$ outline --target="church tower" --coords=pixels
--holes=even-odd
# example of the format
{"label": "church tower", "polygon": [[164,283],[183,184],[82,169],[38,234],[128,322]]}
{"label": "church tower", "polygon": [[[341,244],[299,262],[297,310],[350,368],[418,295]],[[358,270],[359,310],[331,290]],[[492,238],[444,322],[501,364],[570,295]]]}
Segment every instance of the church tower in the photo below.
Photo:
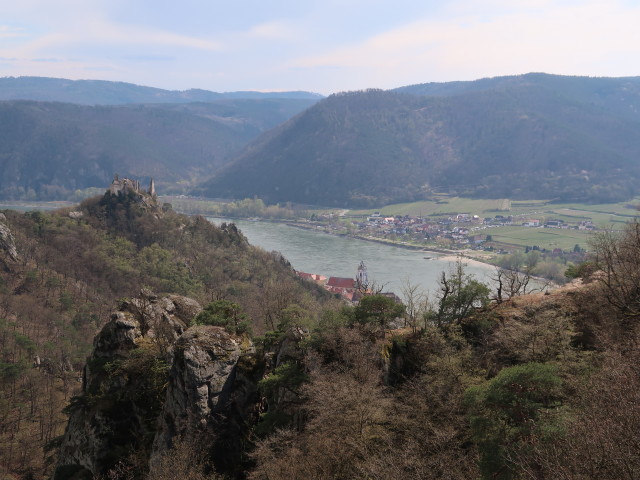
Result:
{"label": "church tower", "polygon": [[356,278],[356,288],[361,289],[367,290],[369,284],[368,279],[367,268],[362,260],[358,268]]}

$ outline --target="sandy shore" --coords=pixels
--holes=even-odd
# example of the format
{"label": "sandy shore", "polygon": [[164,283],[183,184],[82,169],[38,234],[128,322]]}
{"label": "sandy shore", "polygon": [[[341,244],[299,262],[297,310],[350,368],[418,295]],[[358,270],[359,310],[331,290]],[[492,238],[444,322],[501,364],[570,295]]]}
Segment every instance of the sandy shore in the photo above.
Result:
{"label": "sandy shore", "polygon": [[476,259],[470,258],[464,255],[446,255],[438,258],[441,260],[446,261],[455,262],[459,259],[461,259],[463,264],[471,265],[481,267],[493,267],[493,265],[487,262],[484,262]]}

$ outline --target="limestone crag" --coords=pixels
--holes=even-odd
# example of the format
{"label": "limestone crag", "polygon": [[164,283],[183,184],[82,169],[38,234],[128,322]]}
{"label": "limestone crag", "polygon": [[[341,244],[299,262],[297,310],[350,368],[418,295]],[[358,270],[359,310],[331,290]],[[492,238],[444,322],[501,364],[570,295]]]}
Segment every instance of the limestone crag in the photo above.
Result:
{"label": "limestone crag", "polygon": [[262,366],[256,361],[254,346],[247,337],[232,334],[221,327],[197,325],[190,326],[193,318],[202,308],[192,299],[174,295],[159,297],[144,289],[138,297],[124,302],[94,340],[94,349],[85,368],[82,395],[72,402],[70,419],[62,443],[55,479],[83,479],[105,474],[119,462],[125,462],[133,455],[143,455],[153,463],[172,443],[176,436],[204,434],[212,440],[208,446],[222,468],[233,453],[242,450],[233,442],[242,439],[247,417],[258,402],[257,383],[263,373]]}
{"label": "limestone crag", "polygon": [[174,436],[195,436],[201,433],[211,433],[215,436],[217,430],[224,429],[220,418],[229,418],[229,410],[238,400],[232,396],[237,378],[237,366],[240,358],[255,354],[254,346],[247,338],[230,334],[222,327],[198,325],[190,328],[177,340],[174,349],[174,358],[165,402],[157,435],[154,441],[153,455],[157,456],[170,447]]}
{"label": "limestone crag", "polygon": [[18,259],[18,253],[15,245],[15,241],[10,229],[6,224],[6,218],[4,214],[0,213],[0,251],[3,252],[4,256],[3,262],[7,265],[7,261],[12,262],[16,262]]}
{"label": "limestone crag", "polygon": [[200,306],[193,300],[177,296],[159,298],[151,292],[143,290],[138,297],[124,302],[94,339],[94,349],[85,366],[82,395],[74,399],[70,407],[70,418],[62,443],[55,478],[91,478],[106,471],[122,456],[144,446],[140,442],[150,444],[155,434],[156,420],[163,403],[157,399],[162,392],[171,359],[171,344],[187,327],[191,320],[187,316],[200,310]]}
{"label": "limestone crag", "polygon": [[[115,362],[128,358],[130,351],[137,348],[137,343],[141,336],[140,324],[131,313],[119,311],[113,314],[111,319],[94,340],[94,350],[85,367],[83,381],[83,394],[72,401],[70,418],[62,442],[55,479],[74,478],[90,478],[99,473],[102,467],[109,464],[108,453],[111,443],[111,436],[114,429],[113,415],[116,411],[111,403],[113,393],[126,386],[128,380],[123,376],[111,376],[106,369]],[[118,409],[126,409],[125,405],[120,404]]]}
{"label": "limestone crag", "polygon": [[284,334],[277,348],[274,368],[279,366],[287,360],[293,359],[298,360],[301,358],[302,354],[300,350],[300,342],[301,342],[309,337],[309,331],[299,326],[295,325],[288,328]]}

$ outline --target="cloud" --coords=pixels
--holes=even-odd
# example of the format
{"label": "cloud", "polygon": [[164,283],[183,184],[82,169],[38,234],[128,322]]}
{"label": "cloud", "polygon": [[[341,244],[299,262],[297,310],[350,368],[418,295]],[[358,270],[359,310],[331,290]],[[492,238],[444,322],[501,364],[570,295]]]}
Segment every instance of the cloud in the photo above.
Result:
{"label": "cloud", "polygon": [[306,3],[280,0],[221,5],[203,0],[189,0],[181,4],[157,4],[147,0],[132,3],[125,0],[59,0],[55,6],[44,6],[41,0],[12,1],[4,9],[0,32],[0,56],[5,58],[0,74],[84,77],[90,72],[109,72],[108,79],[150,83],[173,88],[248,89],[305,89],[325,92],[373,87],[387,88],[430,81],[465,80],[491,76],[539,71],[561,74],[600,75],[636,75],[640,58],[640,8],[635,0],[451,0],[447,2],[416,0],[329,0]]}
{"label": "cloud", "polygon": [[0,25],[0,39],[14,38],[18,38],[26,36],[26,35],[23,29],[14,27],[9,25]]}
{"label": "cloud", "polygon": [[86,11],[81,15],[63,19],[57,18],[52,23],[56,28],[47,25],[40,19],[39,23],[34,23],[28,35],[11,26],[0,27],[0,37],[20,34],[25,37],[23,42],[0,46],[0,55],[11,52],[12,56],[28,59],[56,56],[82,56],[79,52],[88,52],[93,49],[95,58],[88,59],[89,62],[96,60],[103,53],[120,49],[133,49],[154,55],[159,49],[185,49],[205,51],[220,51],[223,47],[221,43],[208,38],[199,38],[160,29],[118,23],[110,21],[99,11]]}
{"label": "cloud", "polygon": [[264,23],[254,26],[247,32],[246,36],[255,39],[286,40],[294,40],[299,37],[299,30],[282,21],[274,21],[272,22]]}
{"label": "cloud", "polygon": [[174,56],[155,54],[142,54],[138,55],[124,55],[123,58],[134,61],[151,62],[171,62],[176,60],[176,57]]}
{"label": "cloud", "polygon": [[[621,3],[596,1],[586,2],[566,2],[558,7],[558,2],[513,2],[503,5],[500,0],[495,0],[489,4],[501,9],[481,11],[462,7],[470,2],[456,2],[448,11],[448,15],[433,19],[422,19],[371,37],[360,43],[333,50],[323,54],[298,58],[290,66],[309,69],[339,67],[346,71],[358,69],[376,73],[377,77],[388,83],[398,78],[411,78],[418,81],[467,79],[532,71],[589,75],[629,75],[640,61],[640,7],[624,8]],[[611,60],[615,56],[627,58],[613,66]]]}
{"label": "cloud", "polygon": [[141,27],[115,24],[101,19],[86,20],[72,31],[64,34],[56,34],[44,37],[42,43],[47,44],[116,45],[125,45],[157,47],[162,46],[188,48],[206,50],[221,50],[221,45],[214,41],[177,34],[172,32]]}

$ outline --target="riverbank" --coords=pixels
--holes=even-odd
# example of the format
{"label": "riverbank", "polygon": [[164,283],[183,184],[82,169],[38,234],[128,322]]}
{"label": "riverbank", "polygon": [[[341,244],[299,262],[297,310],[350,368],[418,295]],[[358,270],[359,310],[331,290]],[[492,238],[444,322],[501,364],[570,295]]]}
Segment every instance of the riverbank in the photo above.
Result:
{"label": "riverbank", "polygon": [[485,253],[478,252],[477,256],[471,254],[470,250],[455,250],[440,248],[432,246],[416,245],[379,238],[354,234],[339,234],[325,231],[324,229],[319,229],[314,226],[291,222],[283,222],[288,226],[330,235],[347,237],[394,247],[440,255],[439,259],[445,261],[457,261],[458,258],[464,258],[466,263],[473,264],[477,266],[495,266],[489,261],[491,256]]}
{"label": "riverbank", "polygon": [[459,259],[465,264],[477,266],[485,266],[487,265],[494,266],[492,263],[486,262],[461,254],[455,255],[447,255],[440,258],[440,260],[452,262],[458,261]]}
{"label": "riverbank", "polygon": [[[390,291],[401,292],[403,279],[410,279],[413,285],[418,284],[432,291],[436,291],[441,272],[449,272],[456,261],[461,260],[465,265],[465,271],[479,280],[491,285],[495,275],[495,269],[490,252],[470,249],[456,250],[410,245],[361,236],[325,231],[308,224],[299,225],[293,222],[217,218],[217,223],[237,221],[238,228],[245,234],[251,243],[270,251],[280,251],[297,270],[331,276],[352,277],[355,272],[355,266],[364,260],[368,268],[370,277]],[[529,290],[547,290],[555,285],[542,278],[533,277]],[[349,242],[352,238],[364,242]]]}
{"label": "riverbank", "polygon": [[[284,224],[290,227],[336,237],[343,237],[361,240],[372,243],[409,250],[423,252],[426,254],[435,254],[437,259],[448,262],[455,262],[461,257],[466,264],[481,268],[494,267],[495,265],[490,261],[492,257],[485,252],[480,252],[465,250],[454,250],[422,245],[416,245],[379,238],[355,234],[341,233],[335,233],[327,231],[323,228],[317,228],[319,225],[311,225],[285,219],[241,218],[233,218],[225,217],[224,221],[237,221],[260,222]],[[430,257],[425,255],[424,260],[430,260]],[[209,217],[212,218],[218,218],[222,220],[220,217]]]}

